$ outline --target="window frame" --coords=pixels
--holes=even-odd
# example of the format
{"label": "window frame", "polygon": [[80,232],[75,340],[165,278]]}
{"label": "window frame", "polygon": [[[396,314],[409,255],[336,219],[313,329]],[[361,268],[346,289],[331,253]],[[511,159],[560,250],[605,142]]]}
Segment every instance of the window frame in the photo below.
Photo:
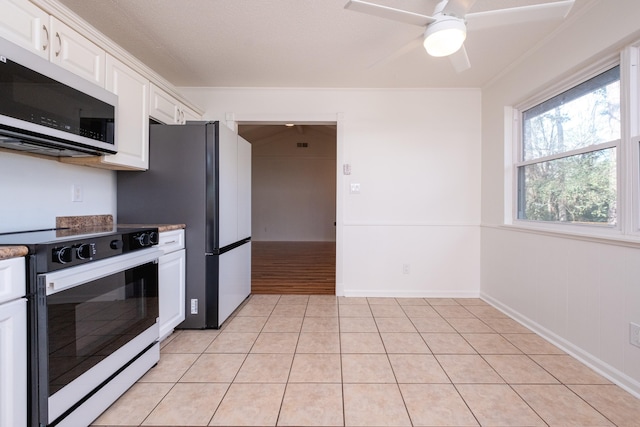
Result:
{"label": "window frame", "polygon": [[[640,135],[640,73],[637,68],[640,61],[640,41],[630,45],[596,62],[579,73],[574,73],[542,90],[517,105],[505,107],[505,186],[504,225],[535,231],[574,235],[637,241],[640,237]],[[597,224],[582,224],[522,219],[518,218],[518,173],[519,167],[593,151],[615,147],[616,156],[616,195],[617,225]],[[565,152],[525,161],[523,160],[523,112],[583,83],[616,66],[620,66],[620,112],[621,128],[620,139]]]}

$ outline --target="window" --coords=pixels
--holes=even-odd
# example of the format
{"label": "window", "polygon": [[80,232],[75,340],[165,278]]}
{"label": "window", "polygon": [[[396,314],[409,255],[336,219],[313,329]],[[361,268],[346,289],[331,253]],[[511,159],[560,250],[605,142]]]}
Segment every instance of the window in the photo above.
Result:
{"label": "window", "polygon": [[521,112],[521,141],[516,164],[517,188],[517,219],[544,222],[614,226],[618,224],[618,187],[617,182],[621,135],[620,106],[620,67],[616,66],[560,94]]}

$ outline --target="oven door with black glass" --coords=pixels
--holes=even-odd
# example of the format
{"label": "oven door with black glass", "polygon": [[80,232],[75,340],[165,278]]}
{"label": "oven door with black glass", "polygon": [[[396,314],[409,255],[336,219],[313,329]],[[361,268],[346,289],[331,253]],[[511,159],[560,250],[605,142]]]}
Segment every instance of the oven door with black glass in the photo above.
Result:
{"label": "oven door with black glass", "polygon": [[152,248],[38,276],[39,305],[38,309],[39,418],[41,424],[48,425],[63,417],[67,417],[95,393],[110,382],[125,368],[157,343],[159,330],[158,323],[158,271],[157,260],[161,252]]}

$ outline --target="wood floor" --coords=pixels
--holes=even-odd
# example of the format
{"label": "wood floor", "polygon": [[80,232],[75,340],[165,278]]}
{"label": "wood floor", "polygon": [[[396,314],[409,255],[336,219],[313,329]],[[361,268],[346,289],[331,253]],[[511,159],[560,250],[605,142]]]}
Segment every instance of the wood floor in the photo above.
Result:
{"label": "wood floor", "polygon": [[335,295],[335,242],[274,242],[252,241],[252,294],[328,294]]}

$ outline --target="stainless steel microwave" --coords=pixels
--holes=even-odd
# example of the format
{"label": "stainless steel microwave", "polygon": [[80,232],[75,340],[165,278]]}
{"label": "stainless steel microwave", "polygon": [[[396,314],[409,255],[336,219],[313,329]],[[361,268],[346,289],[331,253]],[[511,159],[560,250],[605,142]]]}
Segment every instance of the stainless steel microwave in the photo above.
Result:
{"label": "stainless steel microwave", "polygon": [[0,147],[32,153],[63,157],[76,157],[117,153],[117,144],[115,133],[117,96],[110,92],[0,37]]}

